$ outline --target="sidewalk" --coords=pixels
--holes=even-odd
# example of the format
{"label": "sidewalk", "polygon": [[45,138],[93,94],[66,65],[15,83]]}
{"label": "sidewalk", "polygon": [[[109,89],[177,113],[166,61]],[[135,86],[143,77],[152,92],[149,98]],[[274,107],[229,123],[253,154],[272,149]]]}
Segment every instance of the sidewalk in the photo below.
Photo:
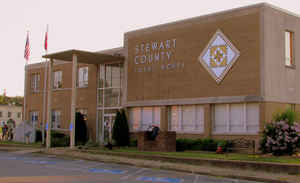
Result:
{"label": "sidewalk", "polygon": [[222,177],[242,179],[255,181],[259,182],[276,183],[300,183],[300,172],[296,175],[291,175],[284,173],[273,173],[262,171],[251,170],[247,168],[236,168],[233,162],[232,168],[222,168],[215,165],[211,166],[206,164],[200,165],[193,165],[185,163],[179,162],[171,162],[159,160],[154,156],[151,160],[147,159],[143,159],[136,157],[127,157],[114,154],[115,155],[110,155],[109,152],[104,154],[97,154],[90,152],[85,152],[81,150],[75,149],[72,150],[68,148],[53,148],[49,149],[16,147],[0,147],[0,151],[11,151],[16,154],[37,153],[41,153],[50,155],[54,155],[58,157],[64,157],[68,158],[81,159],[111,163],[125,164],[130,165],[141,167],[160,169],[164,169],[197,174]]}

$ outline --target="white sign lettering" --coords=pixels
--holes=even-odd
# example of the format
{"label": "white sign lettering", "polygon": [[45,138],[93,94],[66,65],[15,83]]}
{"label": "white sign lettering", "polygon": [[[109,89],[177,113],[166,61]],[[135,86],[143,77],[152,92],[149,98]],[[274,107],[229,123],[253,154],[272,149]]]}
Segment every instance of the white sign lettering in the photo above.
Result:
{"label": "white sign lettering", "polygon": [[176,39],[167,39],[169,40],[161,41],[155,41],[143,43],[141,43],[135,46],[135,54],[134,58],[135,72],[152,72],[154,69],[153,65],[154,66],[158,64],[159,64],[159,68],[162,70],[166,70],[183,69],[184,67],[184,63],[175,60]]}

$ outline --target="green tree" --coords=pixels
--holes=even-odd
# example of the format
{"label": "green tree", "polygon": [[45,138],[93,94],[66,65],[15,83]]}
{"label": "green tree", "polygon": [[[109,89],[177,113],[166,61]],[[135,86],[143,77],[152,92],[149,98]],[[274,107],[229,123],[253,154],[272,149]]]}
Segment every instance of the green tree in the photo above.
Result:
{"label": "green tree", "polygon": [[113,127],[113,132],[112,137],[115,141],[117,146],[128,146],[130,141],[129,138],[129,128],[125,112],[126,111],[122,110],[117,112],[115,120]]}
{"label": "green tree", "polygon": [[87,127],[85,122],[84,117],[80,112],[76,112],[75,125],[75,144],[77,145],[81,145],[86,144],[88,138],[87,137]]}

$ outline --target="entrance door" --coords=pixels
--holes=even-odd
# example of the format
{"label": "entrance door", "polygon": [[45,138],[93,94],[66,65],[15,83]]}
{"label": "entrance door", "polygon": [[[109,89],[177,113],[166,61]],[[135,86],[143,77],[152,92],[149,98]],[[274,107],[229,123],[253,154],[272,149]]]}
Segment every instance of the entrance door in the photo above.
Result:
{"label": "entrance door", "polygon": [[105,144],[109,142],[113,143],[112,142],[112,131],[115,118],[115,114],[104,114],[104,118],[103,122],[104,121],[103,125],[104,133],[104,142]]}

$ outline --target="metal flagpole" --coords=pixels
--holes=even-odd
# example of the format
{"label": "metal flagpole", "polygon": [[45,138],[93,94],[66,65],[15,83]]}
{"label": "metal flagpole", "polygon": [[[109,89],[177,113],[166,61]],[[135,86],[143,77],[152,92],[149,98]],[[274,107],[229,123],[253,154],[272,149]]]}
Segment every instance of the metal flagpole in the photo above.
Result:
{"label": "metal flagpole", "polygon": [[24,138],[24,143],[26,142],[25,135],[25,127],[26,123],[25,125],[26,119],[26,98],[27,82],[27,66],[29,59],[29,55],[27,56],[25,55],[29,54],[29,50],[26,50],[29,49],[29,44],[28,47],[27,49],[27,43],[28,45],[29,43],[29,31],[27,31],[27,35],[25,48],[24,53],[24,57],[26,61],[25,60],[24,76],[25,74],[24,79],[24,97],[23,101],[24,99],[23,106],[23,123],[24,127],[23,130],[24,134],[23,132]]}
{"label": "metal flagpole", "polygon": [[[44,76],[44,88],[43,95],[44,93],[43,98],[43,115],[42,132],[42,144],[44,144],[45,140],[45,123],[47,123],[46,116],[46,96],[47,90],[46,92],[47,83],[47,79],[48,63],[47,58],[45,59]],[[46,52],[46,56],[48,53],[48,23],[47,25],[47,29],[46,31],[44,47]],[[46,45],[47,43],[47,47]]]}

